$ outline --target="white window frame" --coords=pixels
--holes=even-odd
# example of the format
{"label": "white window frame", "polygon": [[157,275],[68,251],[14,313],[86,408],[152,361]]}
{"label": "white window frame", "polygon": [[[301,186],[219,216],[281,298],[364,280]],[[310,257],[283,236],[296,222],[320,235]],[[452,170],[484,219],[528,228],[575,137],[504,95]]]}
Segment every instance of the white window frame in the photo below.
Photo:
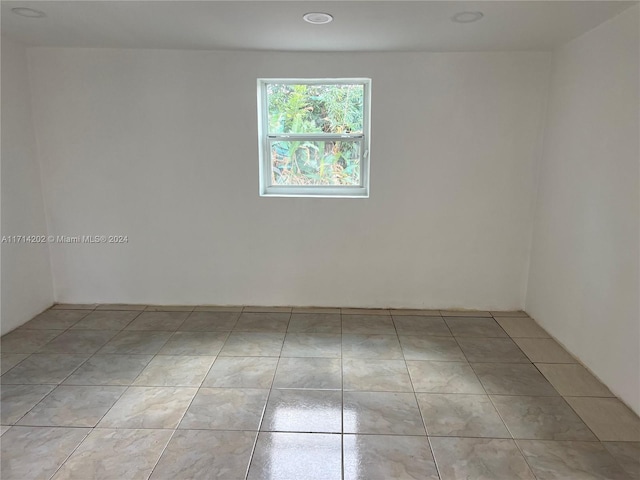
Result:
{"label": "white window frame", "polygon": [[[371,78],[259,78],[257,82],[258,90],[258,100],[259,172],[259,188],[260,196],[291,197],[369,198],[370,147]],[[327,134],[323,133],[315,134],[268,134],[268,125],[267,84],[283,84],[305,84],[309,85],[320,84],[324,85],[341,84],[360,84],[364,86],[363,99],[363,134]],[[276,141],[289,141],[293,139],[305,140],[348,141],[360,142],[361,146],[360,186],[303,185],[271,185],[271,152],[270,143]]]}

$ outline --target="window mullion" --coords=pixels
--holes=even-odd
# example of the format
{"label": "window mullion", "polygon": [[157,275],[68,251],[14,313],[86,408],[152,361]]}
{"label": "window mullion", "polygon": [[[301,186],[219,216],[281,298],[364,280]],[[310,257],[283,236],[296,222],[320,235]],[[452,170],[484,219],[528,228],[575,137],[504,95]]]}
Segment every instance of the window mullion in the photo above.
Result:
{"label": "window mullion", "polygon": [[268,134],[267,137],[269,140],[292,141],[300,140],[304,141],[307,140],[330,141],[347,141],[354,140],[352,141],[363,139],[364,135],[362,134],[348,135],[332,134],[328,133],[326,134]]}

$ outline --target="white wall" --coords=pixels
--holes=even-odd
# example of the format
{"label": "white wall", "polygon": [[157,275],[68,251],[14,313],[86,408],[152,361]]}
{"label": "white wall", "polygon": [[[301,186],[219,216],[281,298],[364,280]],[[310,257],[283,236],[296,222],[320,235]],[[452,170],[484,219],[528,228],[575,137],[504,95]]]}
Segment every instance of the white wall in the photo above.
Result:
{"label": "white wall", "polygon": [[553,74],[533,238],[530,274],[526,310],[576,355],[618,395],[640,414],[640,406],[639,221],[639,88],[638,10],[636,6],[566,45],[555,53]]}
{"label": "white wall", "polygon": [[[30,48],[35,118],[46,182],[45,191],[52,232],[57,235],[122,234],[130,237],[127,245],[56,245],[51,249],[58,302],[186,303],[498,308],[519,308],[523,304],[533,207],[535,159],[551,57],[547,53],[371,54],[318,54]],[[260,198],[258,194],[256,78],[280,76],[367,76],[372,78],[371,199]]]}
{"label": "white wall", "polygon": [[[2,37],[1,60],[1,121],[2,125],[1,144],[1,236],[26,235],[46,235],[46,229],[40,173],[36,152],[36,144],[33,127],[25,46]],[[48,244],[18,244],[2,243],[1,248],[1,310],[0,333],[5,333],[27,321],[53,303],[53,290]]]}

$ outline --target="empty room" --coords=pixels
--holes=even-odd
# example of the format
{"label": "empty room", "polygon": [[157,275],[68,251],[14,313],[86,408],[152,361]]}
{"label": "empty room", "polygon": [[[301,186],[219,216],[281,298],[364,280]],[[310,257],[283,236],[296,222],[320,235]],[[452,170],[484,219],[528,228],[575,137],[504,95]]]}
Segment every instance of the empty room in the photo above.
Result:
{"label": "empty room", "polygon": [[640,4],[632,1],[34,1],[1,1],[1,212],[0,479],[5,480],[639,480],[640,471]]}

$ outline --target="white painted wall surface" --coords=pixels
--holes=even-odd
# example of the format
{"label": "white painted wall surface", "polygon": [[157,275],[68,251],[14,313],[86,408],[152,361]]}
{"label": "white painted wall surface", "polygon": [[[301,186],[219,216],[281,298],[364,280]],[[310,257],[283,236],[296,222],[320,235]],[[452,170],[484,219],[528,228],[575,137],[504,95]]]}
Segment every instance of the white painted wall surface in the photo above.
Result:
{"label": "white painted wall surface", "polygon": [[[523,305],[532,218],[536,154],[550,64],[550,53],[466,53],[318,54],[37,48],[30,50],[35,118],[46,182],[45,193],[52,231],[55,235],[124,234],[130,239],[126,245],[56,245],[51,250],[58,302],[91,302],[180,303],[498,308],[519,308]],[[371,199],[260,198],[258,192],[256,77],[372,77]]]}
{"label": "white painted wall surface", "polygon": [[526,310],[576,355],[619,396],[640,414],[639,220],[639,94],[638,7],[634,7],[566,45],[555,53],[553,74],[533,238],[530,274]]}
{"label": "white painted wall surface", "polygon": [[[1,143],[1,236],[24,235],[46,235],[46,227],[39,165],[37,161],[36,144],[32,122],[26,47],[2,36],[1,59],[1,122],[2,126]],[[2,243],[1,248],[1,310],[0,333],[4,334],[32,318],[53,303],[53,289],[48,244],[16,244]]]}

